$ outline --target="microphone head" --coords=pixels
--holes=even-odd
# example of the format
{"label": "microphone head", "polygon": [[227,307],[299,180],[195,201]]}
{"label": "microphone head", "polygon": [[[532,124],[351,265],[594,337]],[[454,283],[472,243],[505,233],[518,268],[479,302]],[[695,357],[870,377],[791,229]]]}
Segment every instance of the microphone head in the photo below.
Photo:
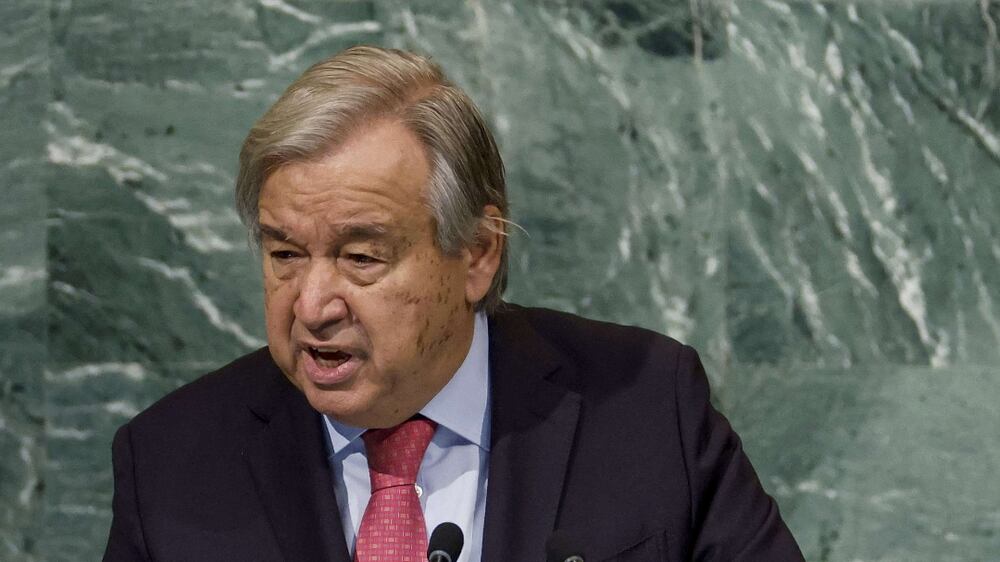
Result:
{"label": "microphone head", "polygon": [[433,561],[436,560],[442,562],[456,562],[464,544],[464,537],[462,531],[456,524],[449,522],[440,523],[433,531],[428,542],[428,559]]}
{"label": "microphone head", "polygon": [[583,553],[579,545],[579,542],[574,534],[557,528],[550,536],[546,545],[546,562],[584,562]]}

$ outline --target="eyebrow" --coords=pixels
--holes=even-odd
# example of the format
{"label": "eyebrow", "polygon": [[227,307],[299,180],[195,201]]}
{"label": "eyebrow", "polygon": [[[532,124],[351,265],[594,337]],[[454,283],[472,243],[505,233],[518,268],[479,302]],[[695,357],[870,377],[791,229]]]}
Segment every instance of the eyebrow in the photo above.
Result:
{"label": "eyebrow", "polygon": [[382,239],[390,237],[388,228],[384,225],[379,223],[361,222],[347,222],[345,223],[335,224],[331,226],[332,231],[339,237],[353,240],[362,239]]}
{"label": "eyebrow", "polygon": [[263,224],[259,224],[259,228],[261,235],[278,241],[290,241],[290,236],[282,230],[278,228]]}
{"label": "eyebrow", "polygon": [[[372,239],[386,239],[391,237],[389,230],[385,225],[379,223],[363,222],[347,222],[331,225],[330,229],[334,235],[341,239],[355,240]],[[259,227],[262,236],[281,242],[294,242],[291,236],[280,228],[264,224]]]}

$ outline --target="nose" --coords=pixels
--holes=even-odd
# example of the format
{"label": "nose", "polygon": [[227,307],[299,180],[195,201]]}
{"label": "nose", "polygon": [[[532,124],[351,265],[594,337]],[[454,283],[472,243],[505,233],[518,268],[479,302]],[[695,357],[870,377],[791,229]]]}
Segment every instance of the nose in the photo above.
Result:
{"label": "nose", "polygon": [[333,264],[325,260],[312,260],[300,278],[299,293],[294,306],[294,311],[297,321],[319,339],[328,339],[330,330],[349,316],[349,309],[344,297],[345,281],[339,274]]}

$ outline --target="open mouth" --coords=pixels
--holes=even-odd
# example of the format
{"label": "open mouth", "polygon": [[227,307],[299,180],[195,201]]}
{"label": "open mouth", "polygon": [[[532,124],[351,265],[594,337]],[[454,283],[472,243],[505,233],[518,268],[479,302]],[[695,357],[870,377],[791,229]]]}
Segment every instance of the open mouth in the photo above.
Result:
{"label": "open mouth", "polygon": [[330,368],[335,368],[343,364],[352,358],[351,354],[338,350],[325,350],[320,348],[308,347],[307,350],[319,367]]}

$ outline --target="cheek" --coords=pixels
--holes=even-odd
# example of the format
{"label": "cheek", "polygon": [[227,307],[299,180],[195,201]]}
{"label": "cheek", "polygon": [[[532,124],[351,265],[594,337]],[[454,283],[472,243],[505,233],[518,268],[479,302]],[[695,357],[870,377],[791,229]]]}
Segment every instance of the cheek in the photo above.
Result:
{"label": "cheek", "polygon": [[444,337],[444,332],[450,332],[446,304],[447,295],[453,291],[449,287],[441,285],[409,283],[406,287],[398,287],[379,291],[368,296],[368,303],[376,306],[375,312],[379,315],[386,339],[393,339],[393,347],[423,356],[432,353],[451,337]]}
{"label": "cheek", "polygon": [[293,310],[295,298],[295,292],[283,284],[264,281],[264,310],[267,330],[270,338],[287,332],[294,315]]}
{"label": "cheek", "polygon": [[265,314],[269,314],[273,307],[272,304],[275,298],[276,289],[270,283],[264,283],[264,306]]}
{"label": "cheek", "polygon": [[454,338],[456,317],[463,309],[463,290],[456,282],[456,275],[451,272],[443,272],[429,277],[430,282],[423,287],[424,291],[420,297],[414,300],[420,306],[418,326],[418,332],[415,339],[418,354],[425,356],[436,354]]}
{"label": "cheek", "polygon": [[422,334],[422,345],[418,348],[418,352],[422,355],[434,355],[442,349],[447,347],[447,345],[454,337],[455,333],[452,324],[447,322],[435,327],[429,326]]}
{"label": "cheek", "polygon": [[434,252],[427,251],[413,256],[411,263],[415,266],[367,287],[359,288],[353,303],[359,317],[376,344],[384,350],[393,349],[402,354],[430,358],[455,337],[456,316],[464,311],[464,286],[460,271],[453,263],[447,262]]}
{"label": "cheek", "polygon": [[275,300],[280,288],[280,283],[273,276],[268,274],[266,264],[264,267],[265,271],[263,277],[264,304],[266,310],[272,305],[272,301]]}

